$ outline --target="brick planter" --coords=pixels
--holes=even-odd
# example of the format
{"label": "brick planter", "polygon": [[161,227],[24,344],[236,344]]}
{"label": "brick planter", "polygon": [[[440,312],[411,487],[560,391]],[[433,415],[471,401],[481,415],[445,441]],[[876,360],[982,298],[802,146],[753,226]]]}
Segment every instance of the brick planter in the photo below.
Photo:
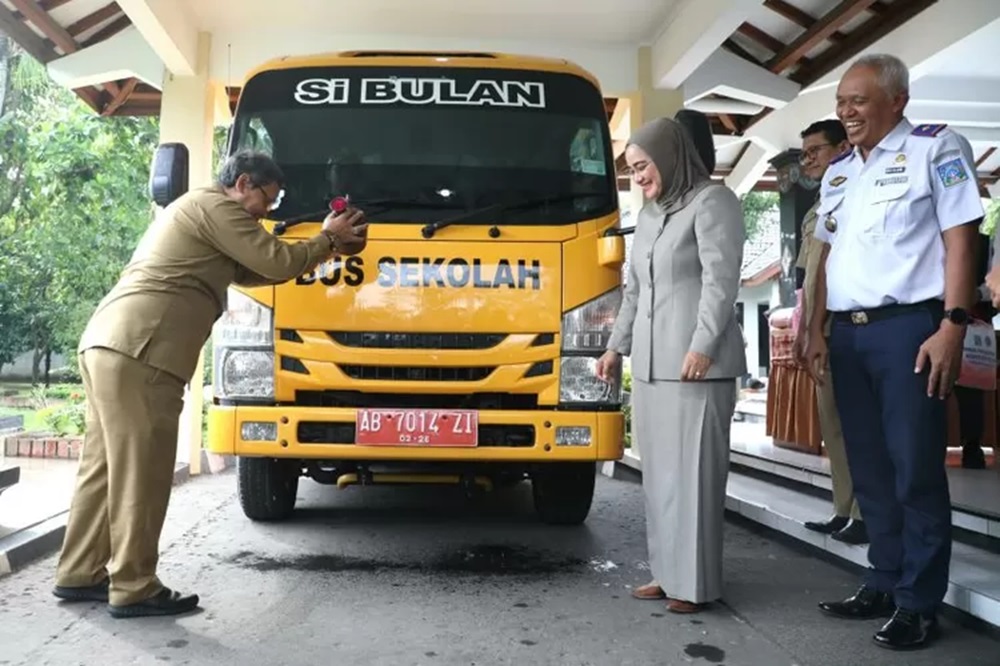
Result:
{"label": "brick planter", "polygon": [[14,435],[8,435],[3,440],[3,451],[6,457],[69,459],[78,459],[83,441],[83,437],[59,437],[44,433],[19,433]]}

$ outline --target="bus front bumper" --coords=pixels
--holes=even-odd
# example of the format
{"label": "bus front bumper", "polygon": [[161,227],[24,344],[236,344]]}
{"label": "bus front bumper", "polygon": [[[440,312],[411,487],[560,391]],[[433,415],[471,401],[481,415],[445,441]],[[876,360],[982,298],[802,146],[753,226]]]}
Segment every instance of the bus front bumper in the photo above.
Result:
{"label": "bus front bumper", "polygon": [[475,446],[357,444],[355,436],[357,410],[352,408],[248,406],[210,406],[208,414],[208,439],[206,448],[214,454],[298,459],[388,461],[392,460],[478,462],[580,462],[618,460],[623,455],[624,419],[620,411],[591,412],[581,411],[482,411],[478,413],[479,441]]}

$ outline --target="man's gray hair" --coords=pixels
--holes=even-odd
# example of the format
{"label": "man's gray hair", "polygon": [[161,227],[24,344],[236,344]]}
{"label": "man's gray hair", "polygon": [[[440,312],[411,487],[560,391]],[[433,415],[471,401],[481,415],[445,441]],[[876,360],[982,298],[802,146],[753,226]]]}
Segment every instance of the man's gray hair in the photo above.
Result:
{"label": "man's gray hair", "polygon": [[225,160],[219,172],[218,183],[225,187],[234,187],[240,175],[246,174],[253,185],[263,186],[275,183],[283,186],[285,177],[281,169],[270,156],[262,152],[243,150],[232,155]]}
{"label": "man's gray hair", "polygon": [[900,94],[909,94],[909,70],[903,61],[895,56],[887,54],[868,54],[857,59],[852,63],[851,68],[864,66],[874,69],[878,74],[878,84],[888,95],[893,96]]}

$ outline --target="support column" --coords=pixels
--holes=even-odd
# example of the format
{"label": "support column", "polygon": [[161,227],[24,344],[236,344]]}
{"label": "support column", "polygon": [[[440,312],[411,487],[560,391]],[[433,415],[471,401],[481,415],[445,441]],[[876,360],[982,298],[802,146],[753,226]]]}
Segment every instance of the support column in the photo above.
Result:
{"label": "support column", "polygon": [[[639,89],[622,98],[619,103],[628,103],[628,126],[630,134],[649,121],[661,117],[673,118],[677,111],[683,108],[684,101],[682,91],[657,89],[654,87],[651,61],[653,50],[649,47],[640,47],[637,56]],[[639,189],[630,186],[628,199],[633,215],[636,215],[643,204],[642,194]]]}
{"label": "support column", "polygon": [[[211,48],[211,34],[201,32],[198,37],[198,65],[195,75],[181,77],[166,73],[163,83],[160,122],[160,143],[177,142],[185,144],[190,154],[189,177],[189,189],[209,184],[212,179],[213,129],[216,107],[215,102],[216,88],[208,78],[208,66]],[[179,425],[178,450],[182,451],[184,446],[188,450],[190,475],[201,474],[202,448],[202,417],[204,354],[202,350],[193,376],[190,380]]]}
{"label": "support column", "polygon": [[770,162],[777,172],[777,179],[780,195],[779,204],[781,244],[781,266],[782,272],[779,278],[779,295],[781,307],[792,307],[796,304],[795,290],[801,286],[802,278],[795,266],[802,240],[801,227],[804,216],[816,201],[816,184],[809,180],[802,174],[799,160],[801,151],[797,149],[789,149],[772,158]]}

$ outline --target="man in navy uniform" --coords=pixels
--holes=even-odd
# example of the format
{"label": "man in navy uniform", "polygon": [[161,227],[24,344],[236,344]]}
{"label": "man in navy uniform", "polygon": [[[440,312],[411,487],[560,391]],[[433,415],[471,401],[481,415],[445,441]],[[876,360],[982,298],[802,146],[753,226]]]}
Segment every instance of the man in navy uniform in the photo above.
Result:
{"label": "man in navy uniform", "polygon": [[[836,110],[854,148],[832,162],[823,180],[815,236],[826,244],[816,307],[811,316],[806,358],[817,381],[822,381],[827,353],[855,491],[868,531],[870,568],[861,589],[845,600],[819,604],[827,615],[849,618],[892,617],[873,637],[878,646],[900,650],[925,646],[937,633],[936,613],[947,589],[951,549],[951,510],[946,468],[946,402],[960,369],[965,329],[974,297],[973,265],[978,224],[984,215],[975,174],[958,135],[942,125],[912,125],[903,115],[908,100],[909,74],[905,65],[892,55],[868,55],[853,62],[837,88]],[[833,323],[828,348],[822,329],[824,311],[829,311]]]}

